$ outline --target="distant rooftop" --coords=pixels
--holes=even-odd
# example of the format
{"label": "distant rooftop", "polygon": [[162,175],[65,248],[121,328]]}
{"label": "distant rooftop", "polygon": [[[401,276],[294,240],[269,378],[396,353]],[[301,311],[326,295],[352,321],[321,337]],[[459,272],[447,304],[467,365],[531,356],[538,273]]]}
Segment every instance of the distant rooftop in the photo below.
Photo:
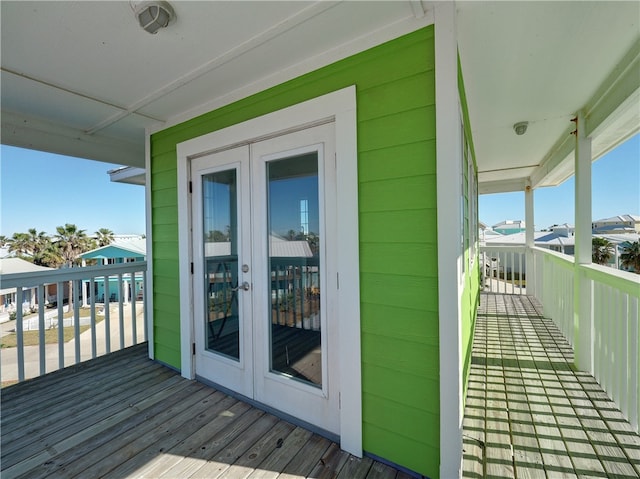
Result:
{"label": "distant rooftop", "polygon": [[618,224],[628,222],[640,222],[640,216],[636,215],[625,214],[625,215],[614,216],[612,217],[600,219],[593,221],[593,223],[603,223]]}

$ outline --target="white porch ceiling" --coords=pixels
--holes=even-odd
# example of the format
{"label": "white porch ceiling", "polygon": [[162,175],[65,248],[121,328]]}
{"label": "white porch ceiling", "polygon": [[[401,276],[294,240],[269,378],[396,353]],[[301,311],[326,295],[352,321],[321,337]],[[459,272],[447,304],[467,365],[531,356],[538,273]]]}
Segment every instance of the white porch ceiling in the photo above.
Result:
{"label": "white porch ceiling", "polygon": [[[595,159],[640,129],[640,107],[637,96],[632,102],[629,92],[638,92],[640,85],[640,2],[587,1],[547,2],[477,2],[458,3],[458,31],[460,55],[479,170],[480,192],[523,190],[527,180],[534,186],[547,186],[559,184],[573,174],[573,150],[575,125],[570,121],[579,110],[585,110],[587,118],[598,124],[593,137],[593,151]],[[512,126],[520,121],[529,121],[527,133],[517,137]],[[626,101],[624,105],[606,103],[624,88],[627,92],[616,103]],[[598,115],[606,110],[608,118],[606,125]]]}
{"label": "white porch ceiling", "polygon": [[[138,27],[130,2],[36,2],[3,0],[0,5],[2,43],[1,47],[2,143],[144,168],[144,134],[210,110],[433,22],[432,3],[416,1],[352,1],[336,2],[224,1],[206,2],[172,1],[178,21],[152,36]],[[640,129],[640,2],[485,2],[458,2],[459,48],[483,192],[522,189],[527,180],[538,186],[559,183],[572,173],[570,120],[578,110],[585,109],[593,120],[594,152],[604,152]],[[511,125],[522,120],[530,121],[528,133],[516,137]]]}

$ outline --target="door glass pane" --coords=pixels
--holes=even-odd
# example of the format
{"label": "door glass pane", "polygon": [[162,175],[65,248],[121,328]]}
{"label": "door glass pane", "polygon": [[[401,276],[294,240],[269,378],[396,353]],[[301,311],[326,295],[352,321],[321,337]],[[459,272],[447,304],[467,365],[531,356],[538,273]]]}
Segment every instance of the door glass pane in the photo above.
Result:
{"label": "door glass pane", "polygon": [[206,294],[205,315],[205,347],[208,351],[215,352],[239,361],[239,342],[238,269],[237,172],[233,169],[202,176],[203,208],[203,231],[205,267],[205,290]]}
{"label": "door glass pane", "polygon": [[320,302],[320,243],[318,181],[318,154],[314,152],[305,155],[267,162],[267,195],[268,241],[270,281],[270,370],[320,387],[322,383],[322,368]]}

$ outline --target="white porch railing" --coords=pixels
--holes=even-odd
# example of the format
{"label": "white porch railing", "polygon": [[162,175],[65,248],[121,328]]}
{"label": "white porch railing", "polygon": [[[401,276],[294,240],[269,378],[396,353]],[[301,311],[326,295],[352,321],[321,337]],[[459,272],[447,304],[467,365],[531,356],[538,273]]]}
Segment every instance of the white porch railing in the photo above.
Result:
{"label": "white porch railing", "polygon": [[639,428],[640,406],[639,308],[640,298],[640,275],[629,273],[598,265],[580,266],[580,275],[585,277],[592,287],[592,306],[593,328],[592,345],[593,369],[592,374],[625,414],[637,432]]}
{"label": "white porch railing", "polygon": [[526,262],[525,255],[526,249],[524,245],[516,245],[512,246],[480,246],[481,260],[481,268],[484,288],[489,291],[498,293],[515,294],[526,294]]}
{"label": "white porch railing", "polygon": [[[523,246],[480,246],[483,262],[483,277],[485,290],[498,293],[523,294],[527,292],[538,300],[542,306],[545,317],[551,318],[574,348],[586,343],[589,350],[583,356],[589,358],[590,367],[588,373],[592,374],[629,420],[632,426],[638,431],[640,414],[640,367],[639,342],[640,276],[600,265],[575,265],[574,257],[536,247],[528,250]],[[580,317],[580,310],[584,310],[582,301],[589,301],[590,317]],[[523,273],[528,289],[518,287],[519,273]],[[576,284],[579,280],[584,292],[579,298],[575,298]]]}
{"label": "white porch railing", "polygon": [[[16,346],[0,349],[0,381],[7,382],[22,381],[148,340],[144,285],[146,281],[147,262],[142,261],[129,263],[26,273],[0,275],[0,281],[3,289],[16,288],[15,332]],[[24,310],[24,291],[37,290],[37,317],[25,318],[28,312]],[[25,331],[36,328],[38,332],[37,344],[28,346],[24,343]],[[48,345],[44,335],[47,329],[57,329],[57,342]],[[73,340],[64,342],[64,327],[73,327]],[[50,285],[56,285],[56,293],[51,297],[45,297]],[[57,305],[57,311],[46,311],[52,303]],[[4,338],[8,332],[6,322],[2,326]],[[73,312],[72,317],[65,318],[65,309]],[[88,317],[81,317],[81,310],[88,310]],[[73,298],[66,297],[71,290]],[[68,305],[63,305],[68,298]],[[72,287],[66,288],[70,282]]]}
{"label": "white porch railing", "polygon": [[533,293],[543,307],[543,312],[546,317],[552,318],[570,344],[574,347],[574,274],[575,270],[574,257],[542,248],[533,248],[533,268],[529,279],[534,284]]}

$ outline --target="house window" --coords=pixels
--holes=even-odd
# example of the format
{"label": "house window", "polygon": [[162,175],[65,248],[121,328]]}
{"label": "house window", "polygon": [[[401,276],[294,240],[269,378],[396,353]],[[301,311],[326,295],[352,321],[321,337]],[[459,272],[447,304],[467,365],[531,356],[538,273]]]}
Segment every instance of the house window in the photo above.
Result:
{"label": "house window", "polygon": [[475,260],[478,234],[478,215],[477,204],[478,200],[477,179],[474,163],[469,143],[467,141],[466,146],[466,152],[468,171],[468,195],[469,211],[468,215],[469,241],[469,261],[470,269],[473,265]]}
{"label": "house window", "polygon": [[461,123],[462,143],[462,154],[461,183],[461,193],[460,216],[461,236],[460,240],[461,248],[461,273],[463,277],[466,269],[466,259],[465,254],[468,250],[468,200],[469,196],[467,175],[468,171],[467,167],[468,163],[467,152],[467,141],[464,129],[464,123]]}

